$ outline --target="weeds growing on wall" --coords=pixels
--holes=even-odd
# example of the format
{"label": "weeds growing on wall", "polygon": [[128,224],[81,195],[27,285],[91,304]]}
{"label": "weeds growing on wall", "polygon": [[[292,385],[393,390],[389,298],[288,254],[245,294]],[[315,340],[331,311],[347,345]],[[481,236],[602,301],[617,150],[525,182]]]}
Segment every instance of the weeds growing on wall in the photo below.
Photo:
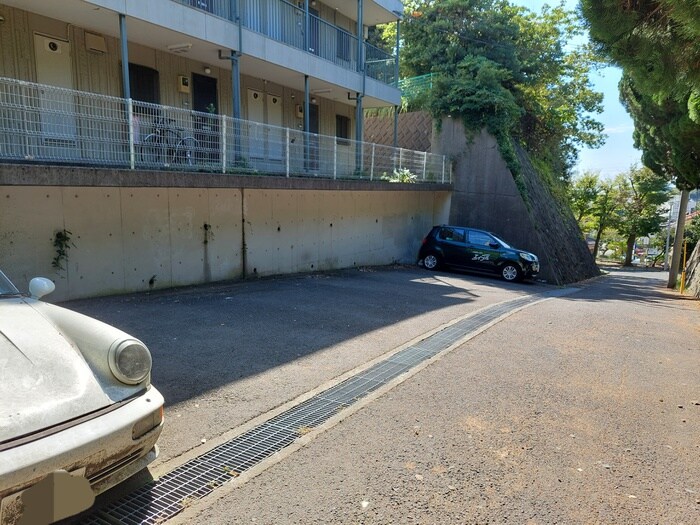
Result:
{"label": "weeds growing on wall", "polygon": [[63,229],[56,232],[54,236],[53,244],[56,254],[52,261],[52,267],[58,271],[65,271],[65,265],[68,260],[68,253],[71,247],[75,247],[75,244],[71,240],[72,232],[65,229]]}
{"label": "weeds growing on wall", "polygon": [[390,182],[403,183],[413,183],[417,182],[417,175],[412,173],[411,171],[406,168],[399,169],[395,169],[391,175],[390,175],[385,172],[382,174],[381,179],[382,180]]}

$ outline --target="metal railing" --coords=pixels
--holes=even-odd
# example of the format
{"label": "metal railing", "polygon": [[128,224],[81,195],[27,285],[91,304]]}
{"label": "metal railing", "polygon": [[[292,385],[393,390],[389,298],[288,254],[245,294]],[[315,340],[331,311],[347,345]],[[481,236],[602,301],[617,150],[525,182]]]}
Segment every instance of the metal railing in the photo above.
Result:
{"label": "metal railing", "polygon": [[397,85],[396,70],[396,57],[366,42],[365,45],[365,66],[367,76],[374,79],[390,85]]}
{"label": "metal railing", "polygon": [[435,74],[431,73],[419,76],[400,79],[398,83],[398,86],[402,93],[402,97],[410,101],[414,101],[425,95],[427,93],[432,89],[435,76]]}
{"label": "metal railing", "polygon": [[[356,71],[358,41],[356,36],[328,22],[313,14],[309,14],[308,49],[305,49],[305,40],[304,36],[306,23],[304,9],[284,0],[242,0],[241,20],[244,27],[275,40],[316,55],[346,69]],[[365,42],[366,76],[390,85],[395,85],[396,81],[395,66],[397,57]],[[179,3],[207,12],[230,21],[235,21],[231,0],[173,0]]]}
{"label": "metal railing", "polygon": [[213,114],[198,112],[4,78],[0,78],[0,160],[118,167],[134,169],[161,169],[286,176],[311,176],[337,179],[390,180],[398,182],[451,182],[451,167],[444,156],[311,133]]}

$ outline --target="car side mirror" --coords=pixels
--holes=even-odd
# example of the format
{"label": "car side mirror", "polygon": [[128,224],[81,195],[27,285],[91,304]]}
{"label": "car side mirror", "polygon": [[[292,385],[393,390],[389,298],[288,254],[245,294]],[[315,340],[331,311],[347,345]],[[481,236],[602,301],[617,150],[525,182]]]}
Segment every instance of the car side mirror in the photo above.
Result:
{"label": "car side mirror", "polygon": [[29,286],[29,290],[31,298],[39,299],[42,297],[51,293],[55,290],[55,285],[50,279],[42,277],[36,277],[30,280]]}
{"label": "car side mirror", "polygon": [[490,242],[489,245],[491,248],[496,249],[500,247],[500,244],[496,242]]}

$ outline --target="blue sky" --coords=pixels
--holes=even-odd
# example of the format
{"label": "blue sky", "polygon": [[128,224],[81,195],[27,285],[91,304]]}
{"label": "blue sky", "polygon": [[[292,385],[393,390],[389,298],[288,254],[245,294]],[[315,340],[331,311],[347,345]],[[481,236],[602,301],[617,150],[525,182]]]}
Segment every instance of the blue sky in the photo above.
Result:
{"label": "blue sky", "polygon": [[[592,74],[591,79],[595,89],[604,95],[603,105],[605,110],[595,118],[604,124],[607,137],[605,145],[597,149],[585,149],[580,152],[578,166],[574,169],[579,172],[586,171],[596,171],[606,178],[612,178],[619,173],[627,170],[631,165],[636,163],[641,164],[641,152],[633,147],[633,122],[619,101],[617,85],[622,72],[616,67],[607,67]],[[510,0],[514,4],[524,6],[533,11],[539,12],[544,4],[558,5],[558,0],[547,2],[543,0]],[[578,4],[578,0],[565,0],[565,4],[568,9],[574,10]]]}

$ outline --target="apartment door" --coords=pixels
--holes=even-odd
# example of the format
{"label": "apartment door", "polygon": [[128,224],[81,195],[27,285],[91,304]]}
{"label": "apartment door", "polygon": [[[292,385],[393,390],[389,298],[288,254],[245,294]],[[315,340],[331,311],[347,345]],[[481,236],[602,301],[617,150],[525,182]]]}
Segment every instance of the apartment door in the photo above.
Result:
{"label": "apartment door", "polygon": [[218,98],[217,79],[208,76],[192,73],[193,110],[204,114],[196,114],[193,118],[194,135],[198,143],[196,158],[200,160],[218,162],[219,158],[219,124],[217,115],[218,111]]}
{"label": "apartment door", "polygon": [[195,111],[211,113],[218,113],[218,102],[217,79],[208,76],[192,73],[193,107]]}
{"label": "apartment door", "polygon": [[284,158],[285,140],[285,134],[282,128],[283,124],[283,116],[282,97],[275,95],[267,94],[266,98],[268,118],[267,121],[270,126],[267,138],[267,148],[269,158],[273,160],[280,160]]}
{"label": "apartment door", "polygon": [[265,143],[264,124],[264,100],[262,92],[251,89],[247,89],[247,104],[248,120],[250,121],[247,125],[248,130],[249,150],[250,157],[255,158],[264,158]]}
{"label": "apartment door", "polygon": [[[71,159],[76,157],[77,133],[74,98],[72,93],[48,88],[40,89],[38,94],[40,114],[42,144],[45,148],[43,153],[53,158],[59,159]],[[70,43],[67,41],[34,33],[37,83],[62,88],[73,89],[73,81]]]}
{"label": "apartment door", "polygon": [[309,153],[307,164],[308,169],[315,171],[319,169],[319,139],[318,135],[319,131],[319,106],[316,104],[309,104]]}
{"label": "apartment door", "polygon": [[320,30],[320,24],[319,11],[313,8],[309,8],[310,17],[309,24],[309,47],[308,51],[316,55],[320,55],[320,44],[319,40]]}

